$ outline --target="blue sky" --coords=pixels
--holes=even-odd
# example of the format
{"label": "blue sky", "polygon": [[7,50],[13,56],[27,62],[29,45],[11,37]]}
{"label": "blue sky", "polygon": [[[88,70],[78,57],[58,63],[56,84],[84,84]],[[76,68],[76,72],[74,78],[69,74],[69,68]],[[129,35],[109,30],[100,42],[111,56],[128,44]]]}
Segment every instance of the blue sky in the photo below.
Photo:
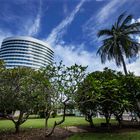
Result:
{"label": "blue sky", "polygon": [[[64,63],[69,66],[75,63],[84,65],[88,65],[88,71],[102,70],[105,66],[113,69],[122,70],[122,68],[117,68],[114,62],[107,62],[103,66],[100,61],[100,57],[95,54],[101,43],[101,42],[96,35],[98,30],[110,27],[115,21],[120,14],[125,11],[129,14],[135,15],[133,21],[138,20],[140,21],[140,0],[0,0],[0,6],[1,4],[0,13],[0,44],[5,37],[21,35],[30,36],[40,39],[48,43],[53,49],[55,53],[55,61],[63,60]],[[127,67],[129,71],[135,72],[135,74],[140,75],[140,60],[139,58],[131,63],[127,63]],[[137,37],[140,42],[140,37],[137,36]]]}

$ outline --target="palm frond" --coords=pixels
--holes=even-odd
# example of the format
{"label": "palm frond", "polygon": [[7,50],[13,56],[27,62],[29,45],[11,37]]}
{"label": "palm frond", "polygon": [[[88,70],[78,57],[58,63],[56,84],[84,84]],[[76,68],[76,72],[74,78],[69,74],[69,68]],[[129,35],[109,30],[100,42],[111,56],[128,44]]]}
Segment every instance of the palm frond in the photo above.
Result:
{"label": "palm frond", "polygon": [[120,24],[126,13],[127,12],[123,12],[118,18],[117,23],[117,28],[118,28]]}
{"label": "palm frond", "polygon": [[140,34],[140,30],[131,30],[133,31],[128,31],[124,33],[127,35],[136,35]]}
{"label": "palm frond", "polygon": [[140,30],[140,22],[136,22],[136,23],[131,24],[127,26],[124,26],[124,30],[135,30],[133,29],[137,30]]}
{"label": "palm frond", "polygon": [[113,37],[109,37],[104,39],[101,41],[105,44],[112,42],[114,38]]}
{"label": "palm frond", "polygon": [[114,46],[112,44],[112,40],[106,39],[108,40],[104,40],[104,42],[102,46],[98,49],[97,54],[99,54],[101,58],[101,62],[104,63],[105,63],[107,58],[108,58],[108,55],[110,55],[110,49]]}
{"label": "palm frond", "polygon": [[121,25],[120,28],[124,28],[122,27],[124,26],[131,22],[131,21],[133,17],[132,15],[128,15],[124,20]]}
{"label": "palm frond", "polygon": [[97,34],[98,37],[103,36],[107,35],[105,36],[111,36],[112,34],[111,30],[107,29],[103,29],[105,30],[100,30]]}
{"label": "palm frond", "polygon": [[128,36],[123,37],[120,41],[120,43],[122,47],[120,48],[122,48],[122,52],[125,54],[126,58],[130,58],[135,57],[138,53],[140,49],[140,43],[139,43],[130,37]]}

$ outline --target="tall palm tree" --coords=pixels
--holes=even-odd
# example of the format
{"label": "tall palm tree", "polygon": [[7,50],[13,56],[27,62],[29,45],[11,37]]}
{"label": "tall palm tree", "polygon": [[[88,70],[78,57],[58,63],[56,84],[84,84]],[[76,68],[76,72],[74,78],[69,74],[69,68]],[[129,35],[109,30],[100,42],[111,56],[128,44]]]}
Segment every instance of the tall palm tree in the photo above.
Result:
{"label": "tall palm tree", "polygon": [[104,36],[102,37],[104,37],[102,41],[102,46],[98,49],[97,54],[99,54],[101,57],[101,62],[104,63],[105,63],[108,58],[109,61],[114,59],[116,63],[117,66],[119,66],[123,65],[124,71],[127,76],[127,70],[124,58],[125,57],[128,59],[137,56],[138,53],[140,49],[140,43],[133,37],[136,35],[140,35],[140,22],[138,22],[132,23],[133,16],[131,15],[127,15],[126,17],[125,13],[124,13],[120,15],[114,25],[109,29],[104,29],[99,31],[98,33],[98,37]]}

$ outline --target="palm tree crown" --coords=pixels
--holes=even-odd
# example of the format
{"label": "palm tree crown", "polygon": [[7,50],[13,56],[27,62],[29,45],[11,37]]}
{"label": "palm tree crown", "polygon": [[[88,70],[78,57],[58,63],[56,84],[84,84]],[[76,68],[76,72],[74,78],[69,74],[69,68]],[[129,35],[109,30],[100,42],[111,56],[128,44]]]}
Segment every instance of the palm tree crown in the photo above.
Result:
{"label": "palm tree crown", "polygon": [[140,34],[140,22],[138,22],[132,23],[133,16],[131,15],[126,16],[124,13],[119,16],[117,21],[115,23],[110,29],[104,29],[99,31],[98,33],[98,37],[104,36],[105,38],[101,41],[103,42],[101,47],[98,49],[97,54],[99,54],[101,57],[101,62],[104,63],[105,63],[108,58],[109,62],[110,60],[114,59],[116,63],[117,66],[119,66],[123,65],[124,71],[126,75],[127,73],[126,65],[124,60],[124,56],[128,59],[134,57],[138,54],[140,47],[140,43],[138,43],[134,37],[134,35],[136,35]]}

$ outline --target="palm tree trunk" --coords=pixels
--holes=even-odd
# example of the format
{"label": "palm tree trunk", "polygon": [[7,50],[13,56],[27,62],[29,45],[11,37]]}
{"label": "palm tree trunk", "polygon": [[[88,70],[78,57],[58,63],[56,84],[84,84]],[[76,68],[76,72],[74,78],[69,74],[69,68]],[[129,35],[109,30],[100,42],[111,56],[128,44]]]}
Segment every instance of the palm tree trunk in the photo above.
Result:
{"label": "palm tree trunk", "polygon": [[122,54],[121,57],[122,62],[125,75],[127,75],[128,74],[125,62]]}

